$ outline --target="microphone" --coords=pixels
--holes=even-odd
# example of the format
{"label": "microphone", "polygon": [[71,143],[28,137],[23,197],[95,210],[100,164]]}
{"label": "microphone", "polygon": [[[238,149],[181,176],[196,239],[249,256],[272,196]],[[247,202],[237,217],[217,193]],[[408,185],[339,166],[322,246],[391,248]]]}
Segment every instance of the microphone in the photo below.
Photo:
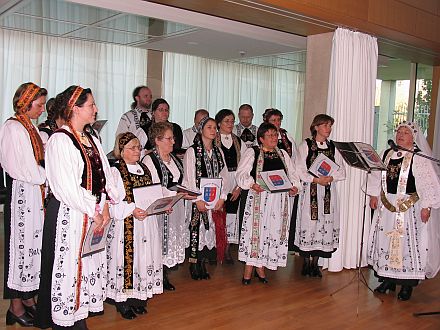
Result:
{"label": "microphone", "polygon": [[389,139],[387,143],[388,143],[388,144],[392,149],[394,151],[398,151],[399,149],[395,142],[391,139]]}

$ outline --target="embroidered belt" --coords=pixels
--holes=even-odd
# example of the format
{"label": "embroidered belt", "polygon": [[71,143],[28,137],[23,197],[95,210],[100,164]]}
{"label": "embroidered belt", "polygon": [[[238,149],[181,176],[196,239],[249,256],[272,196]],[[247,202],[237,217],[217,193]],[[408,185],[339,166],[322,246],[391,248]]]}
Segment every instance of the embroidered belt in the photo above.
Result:
{"label": "embroidered belt", "polygon": [[410,195],[407,199],[399,204],[397,208],[389,202],[383,190],[382,189],[381,196],[381,200],[384,206],[391,212],[404,212],[406,211],[416,203],[419,199],[418,193],[414,193]]}
{"label": "embroidered belt", "polygon": [[228,167],[228,172],[235,172],[237,169],[237,167]]}

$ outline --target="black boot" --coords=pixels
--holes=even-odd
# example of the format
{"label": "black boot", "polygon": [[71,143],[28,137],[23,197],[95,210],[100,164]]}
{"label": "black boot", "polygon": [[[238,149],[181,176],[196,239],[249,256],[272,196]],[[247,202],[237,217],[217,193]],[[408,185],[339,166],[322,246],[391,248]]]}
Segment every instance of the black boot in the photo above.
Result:
{"label": "black boot", "polygon": [[398,294],[398,299],[402,301],[405,301],[410,299],[412,293],[413,287],[411,286],[402,285],[400,292]]}
{"label": "black boot", "polygon": [[373,290],[376,292],[383,294],[387,293],[387,291],[395,291],[396,287],[396,284],[392,282],[384,280],[378,287],[377,287]]}
{"label": "black boot", "polygon": [[210,279],[210,276],[208,272],[207,273],[206,264],[203,259],[202,261],[198,261],[198,264],[201,270],[200,275],[201,279]]}
{"label": "black boot", "polygon": [[319,257],[314,256],[312,260],[312,262],[310,272],[310,276],[313,277],[322,277],[322,274],[319,268],[318,263]]}
{"label": "black boot", "polygon": [[136,314],[135,313],[129,305],[124,302],[125,303],[116,303],[116,308],[117,310],[124,319],[131,320],[136,318]]}
{"label": "black boot", "polygon": [[201,275],[200,268],[198,263],[190,263],[190,268],[189,268],[192,280],[199,280],[201,279]]}
{"label": "black boot", "polygon": [[304,257],[303,265],[301,273],[302,276],[308,276],[312,275],[310,273],[311,270],[310,265],[310,258],[308,257]]}
{"label": "black boot", "polygon": [[169,268],[165,266],[164,265],[163,272],[163,288],[166,290],[170,291],[174,291],[175,289],[174,285],[172,285],[169,281],[168,276]]}

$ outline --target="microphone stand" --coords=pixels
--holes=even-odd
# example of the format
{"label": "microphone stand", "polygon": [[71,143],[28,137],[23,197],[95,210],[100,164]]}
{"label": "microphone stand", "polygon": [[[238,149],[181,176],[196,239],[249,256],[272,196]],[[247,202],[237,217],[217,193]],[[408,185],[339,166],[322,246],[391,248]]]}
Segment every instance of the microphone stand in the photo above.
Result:
{"label": "microphone stand", "polygon": [[428,159],[434,162],[439,166],[440,166],[440,160],[422,153],[420,151],[416,151],[408,149],[396,144],[393,141],[393,145],[391,147],[394,151],[399,150],[401,150],[412,153],[415,155]]}

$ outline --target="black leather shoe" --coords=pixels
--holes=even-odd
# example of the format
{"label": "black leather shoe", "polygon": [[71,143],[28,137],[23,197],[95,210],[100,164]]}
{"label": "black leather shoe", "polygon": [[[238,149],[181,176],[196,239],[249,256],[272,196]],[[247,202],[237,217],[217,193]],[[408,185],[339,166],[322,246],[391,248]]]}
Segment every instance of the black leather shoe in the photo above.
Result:
{"label": "black leather shoe", "polygon": [[8,310],[6,316],[6,325],[12,325],[16,323],[18,323],[23,327],[32,327],[33,325],[33,318],[27,314],[27,312],[26,311],[23,315],[19,316],[14,315],[10,310]]}
{"label": "black leather shoe", "polygon": [[320,269],[318,265],[312,265],[311,269],[310,270],[310,276],[313,277],[317,277],[321,278],[322,276],[321,270]]}
{"label": "black leather shoe", "polygon": [[132,306],[131,308],[136,314],[141,315],[146,314],[147,312],[146,308],[143,306]]}
{"label": "black leather shoe", "polygon": [[395,291],[396,287],[396,284],[392,282],[387,281],[383,281],[379,286],[374,289],[374,291],[379,293],[384,294],[388,292],[386,291]]}
{"label": "black leather shoe", "polygon": [[190,269],[191,278],[194,280],[201,280],[201,276],[199,266],[199,264],[193,263],[191,263],[190,266],[189,271]]}
{"label": "black leather shoe", "polygon": [[267,284],[268,282],[269,281],[265,278],[267,277],[261,277],[255,269],[254,275],[259,279],[259,281],[263,283],[263,284]]}
{"label": "black leather shoe", "polygon": [[125,304],[118,304],[117,306],[117,310],[121,315],[124,319],[129,319],[127,320],[135,319],[136,317],[136,315],[131,306],[129,306],[124,303]]}
{"label": "black leather shoe", "polygon": [[27,314],[33,318],[35,317],[36,311],[36,304],[30,305],[32,306],[27,306],[23,304],[25,310]]}
{"label": "black leather shoe", "polygon": [[400,292],[398,294],[398,299],[402,301],[405,301],[410,299],[412,293],[413,287],[411,286],[406,286],[402,285]]}
{"label": "black leather shoe", "polygon": [[245,285],[250,285],[251,281],[251,279],[248,279],[242,278],[242,284]]}

